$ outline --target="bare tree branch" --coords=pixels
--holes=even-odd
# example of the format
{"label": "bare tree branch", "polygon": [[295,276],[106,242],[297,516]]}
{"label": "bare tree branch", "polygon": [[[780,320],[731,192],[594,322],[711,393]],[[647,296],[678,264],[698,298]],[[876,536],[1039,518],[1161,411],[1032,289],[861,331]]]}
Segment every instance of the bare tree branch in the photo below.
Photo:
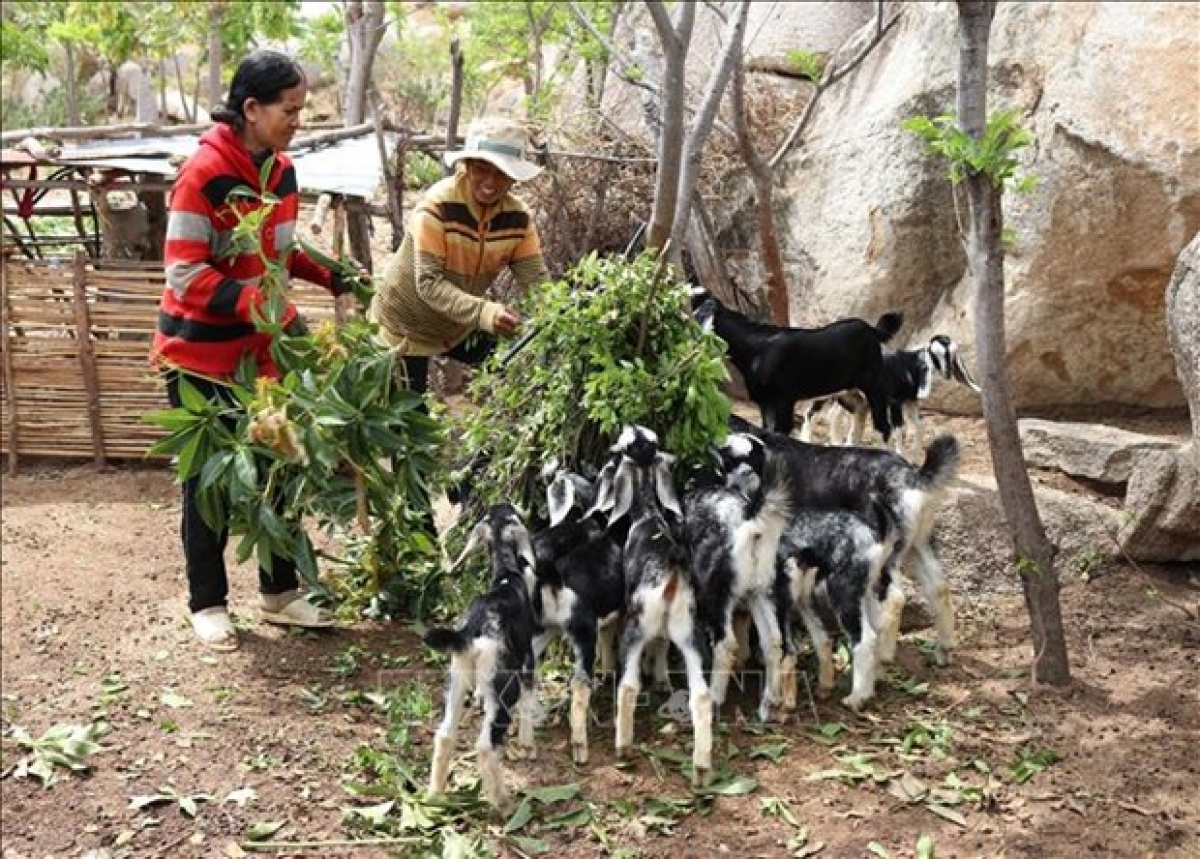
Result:
{"label": "bare tree branch", "polygon": [[685,146],[677,194],[674,221],[671,232],[672,244],[677,250],[681,247],[689,221],[692,192],[695,186],[705,142],[712,128],[714,119],[735,65],[741,63],[743,42],[748,19],[749,0],[742,0],[735,5],[732,14],[726,21],[722,50],[697,114],[693,117]]}
{"label": "bare tree branch", "polygon": [[821,82],[816,85],[816,90],[789,134],[769,161],[770,168],[774,170],[782,160],[797,144],[801,135],[808,125],[820,96],[856,68],[882,40],[883,36],[899,21],[901,13],[897,13],[886,24],[882,24],[883,5],[881,1],[876,4],[876,23],[875,32],[870,40],[852,60],[835,69],[832,63],[826,70]]}

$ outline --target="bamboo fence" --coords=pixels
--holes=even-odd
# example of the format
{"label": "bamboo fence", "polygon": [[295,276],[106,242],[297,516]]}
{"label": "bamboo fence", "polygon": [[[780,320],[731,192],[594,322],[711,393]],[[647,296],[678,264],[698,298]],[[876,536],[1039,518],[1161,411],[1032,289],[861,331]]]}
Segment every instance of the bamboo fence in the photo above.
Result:
{"label": "bamboo fence", "polygon": [[[164,279],[162,263],[93,261],[80,251],[72,260],[31,260],[5,257],[0,265],[0,352],[3,418],[0,422],[0,449],[7,457],[9,474],[15,473],[21,458],[88,460],[102,466],[113,460],[141,460],[162,431],[142,421],[144,414],[168,407],[164,385],[147,361]],[[295,300],[310,323],[334,316],[334,301],[319,287],[295,282]]]}

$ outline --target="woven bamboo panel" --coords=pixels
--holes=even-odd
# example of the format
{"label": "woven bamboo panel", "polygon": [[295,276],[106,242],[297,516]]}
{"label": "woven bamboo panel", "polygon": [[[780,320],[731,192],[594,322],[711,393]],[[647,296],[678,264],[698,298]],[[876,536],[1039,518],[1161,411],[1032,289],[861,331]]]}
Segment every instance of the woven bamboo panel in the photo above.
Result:
{"label": "woven bamboo panel", "polygon": [[[4,308],[3,373],[0,377],[3,411],[0,423],[0,448],[7,456],[97,460],[141,459],[162,432],[142,421],[144,415],[167,407],[164,385],[147,360],[164,281],[161,263],[5,260],[3,264]],[[294,299],[311,324],[333,316],[334,304],[326,290],[295,280]],[[83,295],[82,311],[75,295]],[[81,319],[86,328],[81,338]]]}

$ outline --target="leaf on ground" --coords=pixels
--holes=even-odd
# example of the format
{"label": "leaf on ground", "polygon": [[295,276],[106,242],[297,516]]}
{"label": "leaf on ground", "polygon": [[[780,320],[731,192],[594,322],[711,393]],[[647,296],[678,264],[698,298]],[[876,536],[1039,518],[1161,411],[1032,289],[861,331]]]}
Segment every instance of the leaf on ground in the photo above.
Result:
{"label": "leaf on ground", "polygon": [[167,793],[160,793],[152,795],[140,795],[132,797],[128,806],[130,810],[139,810],[145,808],[168,803],[176,801],[177,797],[173,794]]}
{"label": "leaf on ground", "polygon": [[929,834],[925,833],[919,837],[916,847],[916,859],[935,859],[935,850],[933,838]]}
{"label": "leaf on ground", "polygon": [[224,798],[223,803],[234,803],[243,808],[250,802],[257,798],[257,791],[251,787],[243,787],[229,792]]}
{"label": "leaf on ground", "polygon": [[927,806],[931,812],[962,827],[966,828],[968,825],[966,820],[962,814],[955,810],[935,803],[928,803]]}
{"label": "leaf on ground", "polygon": [[549,844],[542,840],[525,836],[519,836],[513,835],[508,838],[519,850],[530,855],[540,855],[549,852],[550,848]]}
{"label": "leaf on ground", "polygon": [[877,857],[880,859],[891,859],[891,854],[883,845],[876,841],[872,841],[867,844],[867,849],[870,854]]}
{"label": "leaf on ground", "polygon": [[757,789],[759,785],[758,779],[747,776],[736,776],[732,778],[716,782],[705,787],[696,788],[694,792],[698,795],[705,796],[713,795],[726,796],[738,796],[747,794]]}
{"label": "leaf on ground", "polygon": [[765,758],[777,763],[783,758],[790,747],[790,742],[784,741],[775,743],[766,743],[752,748],[749,754],[750,759],[756,759]]}
{"label": "leaf on ground", "polygon": [[193,701],[184,696],[169,690],[165,690],[161,695],[160,700],[166,706],[173,709],[178,709],[193,707]]}
{"label": "leaf on ground", "polygon": [[546,804],[564,801],[572,798],[578,795],[581,787],[579,783],[571,783],[569,784],[539,788],[528,791],[526,795],[531,799]]}
{"label": "leaf on ground", "polygon": [[272,837],[282,830],[286,824],[286,821],[257,821],[250,826],[247,830],[246,835],[247,840],[253,842],[266,840]]}
{"label": "leaf on ground", "polygon": [[505,824],[504,833],[512,833],[521,829],[529,823],[533,817],[533,804],[529,797],[524,797]]}

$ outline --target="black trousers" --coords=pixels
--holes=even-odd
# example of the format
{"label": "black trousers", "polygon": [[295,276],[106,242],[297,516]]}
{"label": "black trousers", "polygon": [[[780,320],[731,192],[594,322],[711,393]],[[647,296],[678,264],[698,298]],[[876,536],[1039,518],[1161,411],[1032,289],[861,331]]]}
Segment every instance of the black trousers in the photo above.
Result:
{"label": "black trousers", "polygon": [[[197,501],[198,476],[186,480],[182,489],[181,531],[189,593],[189,609],[194,612],[213,607],[227,605],[228,581],[224,555],[229,535],[227,527],[215,530],[206,523],[200,513]],[[260,568],[259,573],[260,592],[264,594],[279,594],[298,588],[295,564],[291,560],[272,555],[272,570],[270,574]],[[188,381],[207,399],[224,404],[232,404],[234,400],[229,388],[200,377],[188,375]],[[172,407],[180,408],[179,371],[167,371],[165,375],[168,398]]]}
{"label": "black trousers", "polygon": [[[470,366],[476,366],[483,362],[495,349],[497,342],[494,336],[481,332],[475,332],[444,355]],[[430,358],[422,356],[405,356],[401,358],[408,385],[412,391],[423,394],[428,392],[428,375]]]}

